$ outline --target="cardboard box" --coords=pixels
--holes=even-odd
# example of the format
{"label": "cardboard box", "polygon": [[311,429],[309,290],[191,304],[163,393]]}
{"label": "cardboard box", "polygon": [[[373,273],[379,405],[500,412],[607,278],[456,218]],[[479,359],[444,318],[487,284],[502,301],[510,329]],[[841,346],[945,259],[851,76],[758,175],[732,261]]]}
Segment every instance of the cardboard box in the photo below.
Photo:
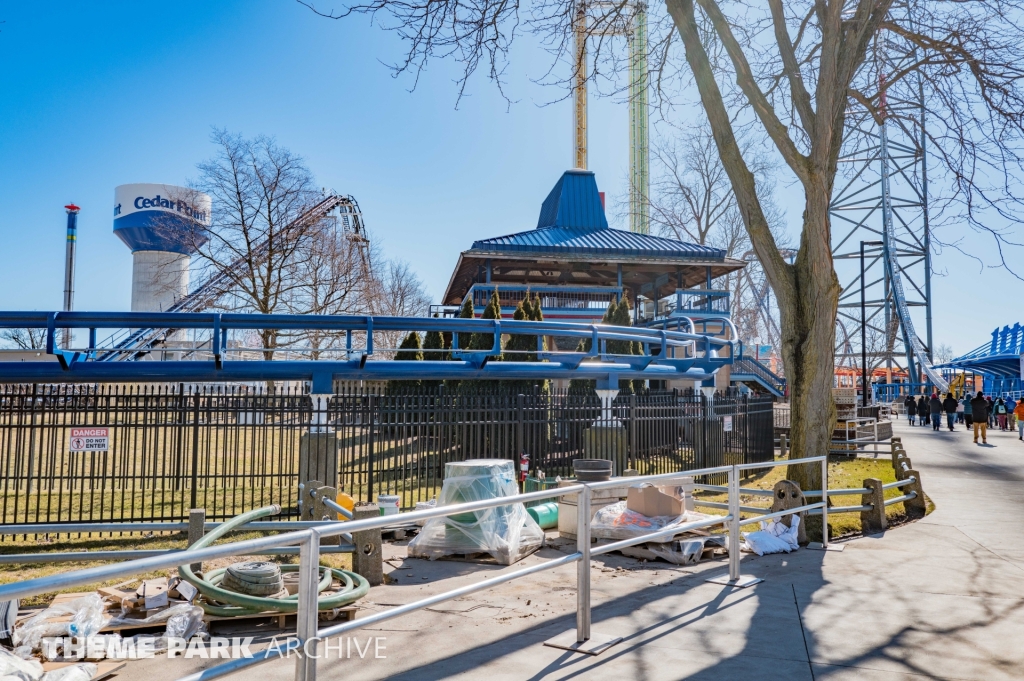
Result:
{"label": "cardboard box", "polygon": [[168,585],[168,579],[164,577],[144,581],[138,590],[138,594],[144,599],[144,606],[147,610],[157,608],[165,607],[169,604]]}
{"label": "cardboard box", "polygon": [[122,588],[115,586],[113,587],[104,587],[97,589],[97,593],[102,597],[113,602],[116,606],[125,610],[131,610],[143,608],[144,599],[138,595],[136,589]]}
{"label": "cardboard box", "polygon": [[173,578],[169,592],[170,598],[179,598],[191,602],[198,594],[197,588],[190,583],[179,578]]}
{"label": "cardboard box", "polygon": [[627,509],[648,517],[667,516],[677,516],[683,513],[683,501],[670,494],[665,493],[657,487],[648,484],[630,489],[627,499]]}

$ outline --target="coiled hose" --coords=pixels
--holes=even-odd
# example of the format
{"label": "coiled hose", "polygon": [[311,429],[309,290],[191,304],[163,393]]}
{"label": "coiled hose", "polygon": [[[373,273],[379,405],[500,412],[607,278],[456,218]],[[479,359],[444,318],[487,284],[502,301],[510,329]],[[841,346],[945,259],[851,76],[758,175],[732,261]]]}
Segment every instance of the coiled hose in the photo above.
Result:
{"label": "coiled hose", "polygon": [[[268,612],[295,613],[298,608],[298,594],[275,598],[247,595],[224,589],[219,586],[227,568],[213,569],[200,578],[191,569],[189,565],[182,565],[177,569],[181,578],[196,587],[206,599],[198,604],[210,615],[230,617]],[[319,566],[320,574],[318,593],[322,592],[330,587],[334,579],[341,580],[342,586],[339,592],[318,598],[318,610],[329,610],[352,603],[368,593],[369,585],[366,579],[350,571]],[[280,505],[270,505],[241,514],[224,523],[189,547],[193,549],[205,548],[236,528],[258,519],[279,514],[281,510]],[[300,565],[281,565],[281,572],[286,573],[299,571]],[[211,600],[224,605],[211,604]]]}

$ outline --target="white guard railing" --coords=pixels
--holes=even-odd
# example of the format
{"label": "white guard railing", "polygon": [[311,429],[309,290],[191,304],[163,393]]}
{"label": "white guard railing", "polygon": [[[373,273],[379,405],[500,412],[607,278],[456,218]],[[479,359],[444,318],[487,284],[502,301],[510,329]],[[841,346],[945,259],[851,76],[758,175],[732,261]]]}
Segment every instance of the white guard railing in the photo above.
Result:
{"label": "white guard railing", "polygon": [[[178,681],[208,681],[296,653],[296,681],[316,681],[318,644],[325,639],[511,581],[577,562],[577,642],[591,639],[591,612],[590,565],[591,557],[687,531],[723,525],[728,530],[729,582],[740,583],[740,526],[807,511],[820,510],[826,528],[829,509],[823,501],[771,514],[762,508],[740,506],[740,476],[742,471],[819,462],[824,488],[827,494],[827,456],[800,459],[724,466],[582,484],[401,514],[401,519],[410,522],[568,495],[577,495],[577,550],[572,554],[526,567],[359,619],[318,629],[318,589],[321,539],[393,525],[395,516],[344,521],[282,534],[209,547],[188,550],[37,578],[0,586],[0,602],[142,574],[146,572],[237,555],[248,555],[279,547],[299,545],[300,562],[296,637],[281,646],[266,649],[249,658],[239,658],[183,677]],[[637,537],[592,547],[590,500],[593,489],[628,486],[722,473],[728,473],[728,514],[678,525]],[[761,515],[741,519],[743,509]],[[719,507],[723,505],[695,500],[695,504]],[[827,535],[822,542],[827,547]]]}

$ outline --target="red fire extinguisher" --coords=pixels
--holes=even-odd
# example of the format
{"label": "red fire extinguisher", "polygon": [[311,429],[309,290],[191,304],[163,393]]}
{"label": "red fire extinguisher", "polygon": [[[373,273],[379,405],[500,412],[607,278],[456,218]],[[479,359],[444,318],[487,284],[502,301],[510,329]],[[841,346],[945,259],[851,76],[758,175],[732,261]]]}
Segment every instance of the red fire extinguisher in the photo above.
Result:
{"label": "red fire extinguisher", "polygon": [[530,463],[530,457],[524,450],[520,457],[520,482],[525,482],[528,476],[529,467]]}

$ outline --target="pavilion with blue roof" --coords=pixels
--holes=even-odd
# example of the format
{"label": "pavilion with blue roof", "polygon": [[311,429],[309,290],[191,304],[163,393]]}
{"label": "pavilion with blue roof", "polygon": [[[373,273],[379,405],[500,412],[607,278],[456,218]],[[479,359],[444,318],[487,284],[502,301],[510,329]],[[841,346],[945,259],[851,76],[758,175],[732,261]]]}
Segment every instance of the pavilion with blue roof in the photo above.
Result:
{"label": "pavilion with blue roof", "polygon": [[984,379],[984,391],[988,394],[1019,397],[1024,387],[1022,380],[1024,371],[1024,327],[1019,323],[1015,323],[1012,327],[1008,325],[992,331],[991,340],[968,353],[937,367],[948,373],[968,372],[982,375]]}
{"label": "pavilion with blue roof", "polygon": [[475,241],[470,249],[462,252],[443,298],[444,305],[456,306],[471,298],[478,315],[496,290],[505,316],[509,317],[528,291],[540,297],[545,320],[599,321],[611,300],[627,296],[634,309],[636,323],[649,324],[670,323],[673,316],[684,316],[694,320],[729,317],[729,292],[713,288],[713,280],[743,267],[744,262],[728,258],[722,249],[610,228],[593,171],[577,169],[565,171],[542,204],[536,229]]}

